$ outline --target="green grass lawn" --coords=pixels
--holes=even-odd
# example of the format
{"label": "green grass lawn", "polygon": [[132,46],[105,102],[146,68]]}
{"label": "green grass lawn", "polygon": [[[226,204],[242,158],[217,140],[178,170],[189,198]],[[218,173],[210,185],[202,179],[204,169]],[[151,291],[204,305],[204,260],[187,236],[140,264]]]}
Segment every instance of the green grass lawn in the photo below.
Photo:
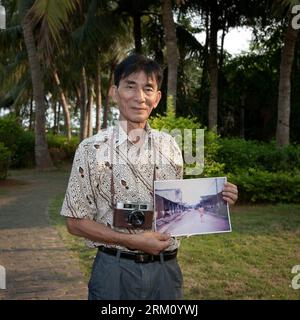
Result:
{"label": "green grass lawn", "polygon": [[96,254],[96,249],[91,249],[86,246],[83,238],[76,237],[68,233],[65,223],[65,218],[59,214],[62,205],[63,199],[63,195],[59,195],[50,201],[49,208],[49,212],[50,220],[57,230],[60,236],[67,246],[71,251],[73,255],[79,257],[80,265],[81,269],[85,276],[87,281],[88,281],[93,260]]}
{"label": "green grass lawn", "polygon": [[[291,282],[295,274],[291,273],[292,267],[300,264],[300,205],[288,205],[280,204],[275,206],[271,205],[239,206],[231,208],[232,233],[195,236],[187,238],[182,238],[178,258],[184,275],[184,299],[300,299],[300,289],[296,290],[292,288]],[[69,235],[64,224],[64,218],[58,216],[63,197],[59,196],[50,203],[50,216],[52,222],[58,230],[60,235],[75,255],[79,257],[87,281],[95,251],[86,248],[82,239]]]}

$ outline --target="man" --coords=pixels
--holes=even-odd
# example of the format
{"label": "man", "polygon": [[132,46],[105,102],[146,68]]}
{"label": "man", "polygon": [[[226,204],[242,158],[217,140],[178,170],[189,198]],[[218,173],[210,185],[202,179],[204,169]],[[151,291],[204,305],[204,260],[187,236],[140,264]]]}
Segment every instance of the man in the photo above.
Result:
{"label": "man", "polygon": [[[160,87],[162,80],[162,71],[157,63],[141,55],[131,55],[117,66],[115,72],[115,84],[112,88],[112,96],[120,111],[119,124],[113,128],[101,131],[96,135],[81,142],[76,152],[68,187],[62,209],[61,214],[67,217],[67,226],[70,233],[87,239],[89,246],[98,248],[89,283],[89,300],[105,299],[182,299],[182,275],[176,258],[178,245],[178,241],[169,235],[152,231],[153,180],[181,179],[183,166],[181,153],[174,139],[168,134],[152,130],[147,121],[153,109],[157,107],[161,97]],[[147,208],[143,218],[151,224],[136,225],[129,218],[134,210],[124,208],[138,204]],[[229,183],[224,188],[224,199],[232,204],[237,200],[237,187]]]}

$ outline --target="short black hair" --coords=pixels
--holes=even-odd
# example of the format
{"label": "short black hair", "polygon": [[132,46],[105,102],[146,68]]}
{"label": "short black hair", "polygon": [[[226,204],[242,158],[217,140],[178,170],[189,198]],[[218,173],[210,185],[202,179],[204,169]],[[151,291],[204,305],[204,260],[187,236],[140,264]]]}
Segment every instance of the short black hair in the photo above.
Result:
{"label": "short black hair", "polygon": [[117,65],[114,72],[114,84],[118,87],[121,79],[125,78],[131,74],[136,72],[143,71],[145,72],[147,76],[153,77],[154,76],[157,82],[158,89],[160,89],[162,81],[163,76],[161,68],[159,64],[153,60],[143,55],[139,54],[131,54]]}

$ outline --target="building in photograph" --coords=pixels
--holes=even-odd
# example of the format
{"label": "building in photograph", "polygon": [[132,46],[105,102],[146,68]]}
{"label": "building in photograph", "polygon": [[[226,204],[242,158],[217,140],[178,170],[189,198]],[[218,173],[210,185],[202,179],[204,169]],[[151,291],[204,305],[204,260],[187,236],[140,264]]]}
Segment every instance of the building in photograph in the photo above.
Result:
{"label": "building in photograph", "polygon": [[195,206],[195,208],[203,207],[204,208],[206,212],[208,212],[212,213],[221,217],[227,218],[227,208],[225,203],[222,197],[222,192],[217,193],[219,194],[208,195],[204,195],[200,198],[198,203]]}
{"label": "building in photograph", "polygon": [[177,188],[179,189],[166,189],[156,190],[155,193],[155,209],[157,213],[157,219],[163,218],[167,215],[172,215],[181,212],[185,210],[185,206],[182,202],[182,193],[181,189]]}

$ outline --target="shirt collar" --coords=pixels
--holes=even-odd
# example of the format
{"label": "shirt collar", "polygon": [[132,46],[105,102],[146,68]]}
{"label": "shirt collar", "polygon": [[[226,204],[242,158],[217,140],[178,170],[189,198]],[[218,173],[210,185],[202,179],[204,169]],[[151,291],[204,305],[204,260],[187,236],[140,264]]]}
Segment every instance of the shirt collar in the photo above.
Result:
{"label": "shirt collar", "polygon": [[[127,140],[130,141],[130,140],[127,134],[122,127],[118,121],[116,124],[114,132],[115,132],[115,136],[114,138],[116,147],[120,146],[121,144]],[[145,130],[148,136],[151,136],[152,130],[152,129],[149,123],[147,121],[146,123]]]}

